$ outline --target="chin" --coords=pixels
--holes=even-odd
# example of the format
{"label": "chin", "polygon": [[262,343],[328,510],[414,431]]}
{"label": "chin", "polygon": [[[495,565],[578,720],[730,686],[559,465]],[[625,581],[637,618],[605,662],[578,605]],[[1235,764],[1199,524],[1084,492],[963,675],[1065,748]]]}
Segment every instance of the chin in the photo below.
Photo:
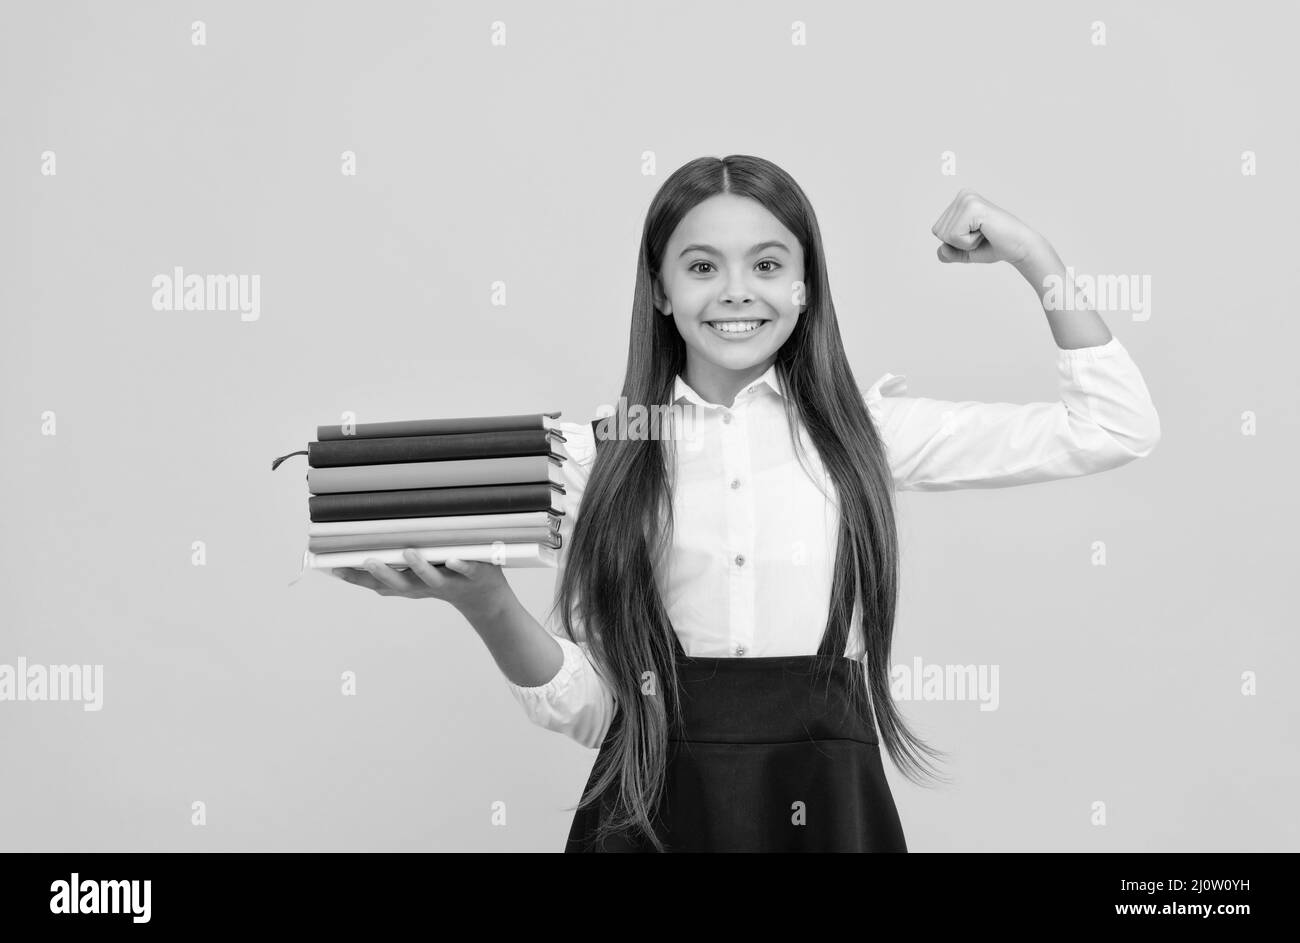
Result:
{"label": "chin", "polygon": [[746,370],[770,359],[775,352],[774,350],[761,349],[750,351],[724,351],[720,353],[711,351],[710,358],[720,366],[736,371]]}

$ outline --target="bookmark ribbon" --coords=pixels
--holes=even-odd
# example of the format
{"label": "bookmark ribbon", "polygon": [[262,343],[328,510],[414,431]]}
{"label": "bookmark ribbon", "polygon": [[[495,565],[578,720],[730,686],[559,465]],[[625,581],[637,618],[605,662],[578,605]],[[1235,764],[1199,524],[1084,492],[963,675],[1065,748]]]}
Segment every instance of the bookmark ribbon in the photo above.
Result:
{"label": "bookmark ribbon", "polygon": [[274,460],[271,467],[275,471],[283,461],[295,455],[308,455],[309,451],[303,450],[289,453]]}

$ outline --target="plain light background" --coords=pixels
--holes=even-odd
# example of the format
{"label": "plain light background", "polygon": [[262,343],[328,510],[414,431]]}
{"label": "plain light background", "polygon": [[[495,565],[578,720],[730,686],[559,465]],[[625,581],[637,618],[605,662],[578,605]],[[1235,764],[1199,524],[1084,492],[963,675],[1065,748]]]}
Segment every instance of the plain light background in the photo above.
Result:
{"label": "plain light background", "polygon": [[[104,664],[104,710],[90,714],[75,703],[0,703],[0,848],[8,850],[560,850],[595,752],[529,724],[476,635],[446,603],[380,597],[313,572],[294,585],[308,525],[304,458],[268,468],[349,409],[362,421],[558,410],[580,422],[617,397],[623,373],[638,239],[651,196],[672,171],[697,155],[756,154],[778,162],[802,184],[818,213],[845,343],[862,386],[888,371],[906,375],[912,396],[1016,402],[1055,399],[1055,345],[1033,292],[1010,267],[940,265],[930,227],[961,187],[971,187],[1045,234],[1075,271],[1152,277],[1151,319],[1104,315],[1142,370],[1162,419],[1163,439],[1151,457],[1102,475],[1017,488],[900,496],[904,570],[894,661],[999,665],[1000,709],[959,701],[904,704],[915,730],[950,755],[955,785],[921,790],[888,768],[911,850],[1297,850],[1296,507],[1296,13],[1279,3],[862,4],[754,3],[14,3],[0,34],[4,136],[0,139],[1,491],[5,494],[0,662]],[[153,311],[150,279],[175,268],[262,276],[261,314]],[[554,572],[510,570],[508,579],[535,616],[550,604]],[[1241,175],[1242,151],[1257,152],[1258,176]],[[358,696],[341,696],[342,672],[357,672]],[[190,565],[194,540],[207,542],[207,566]],[[357,153],[357,176],[339,173],[343,151]],[[507,283],[507,306],[489,303],[493,281]],[[57,176],[40,175],[44,150],[57,153]],[[205,21],[207,46],[190,44],[192,21]],[[939,173],[944,150],[956,152],[957,176]],[[190,825],[192,802],[206,802],[207,825]],[[57,437],[40,434],[45,410],[57,413]],[[1257,672],[1258,695],[1241,694],[1243,672]],[[793,22],[806,23],[807,46],[791,45]],[[1092,566],[1093,542],[1105,542],[1108,565]],[[499,19],[508,44],[489,43]]]}

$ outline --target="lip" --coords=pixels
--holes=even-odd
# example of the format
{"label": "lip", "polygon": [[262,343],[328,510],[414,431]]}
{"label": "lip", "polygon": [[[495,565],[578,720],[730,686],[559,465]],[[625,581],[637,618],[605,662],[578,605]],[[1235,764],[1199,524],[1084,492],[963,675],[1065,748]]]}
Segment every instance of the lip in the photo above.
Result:
{"label": "lip", "polygon": [[[743,341],[754,337],[761,333],[770,322],[770,319],[760,318],[728,318],[724,319],[714,319],[704,322],[706,328],[717,337],[734,342]],[[712,325],[720,323],[728,323],[747,322],[749,321],[759,321],[758,326],[752,330],[741,334],[727,333]]]}

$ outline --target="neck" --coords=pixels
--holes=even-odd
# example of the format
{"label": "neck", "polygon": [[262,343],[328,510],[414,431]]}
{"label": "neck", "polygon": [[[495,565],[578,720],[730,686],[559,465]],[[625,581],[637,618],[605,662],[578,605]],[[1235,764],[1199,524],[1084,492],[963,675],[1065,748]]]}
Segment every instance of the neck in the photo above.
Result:
{"label": "neck", "polygon": [[733,405],[736,395],[749,384],[764,374],[775,360],[774,356],[759,364],[739,370],[734,370],[690,356],[688,351],[687,365],[682,374],[683,380],[702,398],[707,402],[728,407]]}

